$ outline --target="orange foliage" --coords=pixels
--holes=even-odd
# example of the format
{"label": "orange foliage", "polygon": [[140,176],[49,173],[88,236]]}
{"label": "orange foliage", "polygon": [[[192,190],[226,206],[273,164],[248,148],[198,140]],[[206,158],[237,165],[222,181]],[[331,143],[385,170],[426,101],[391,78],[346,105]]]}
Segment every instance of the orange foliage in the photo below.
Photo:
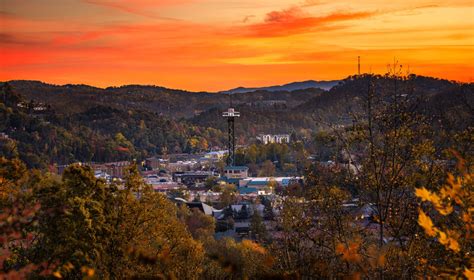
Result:
{"label": "orange foliage", "polygon": [[359,251],[360,247],[360,242],[356,241],[355,241],[353,242],[352,242],[347,245],[342,244],[338,244],[336,248],[336,252],[342,254],[342,259],[351,262],[360,262],[362,258],[358,251]]}

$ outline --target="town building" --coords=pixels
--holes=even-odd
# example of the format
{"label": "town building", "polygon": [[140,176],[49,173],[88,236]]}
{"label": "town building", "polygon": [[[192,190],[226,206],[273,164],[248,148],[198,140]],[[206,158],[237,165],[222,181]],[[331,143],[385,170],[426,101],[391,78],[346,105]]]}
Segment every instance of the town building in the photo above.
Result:
{"label": "town building", "polygon": [[123,178],[126,174],[126,170],[128,169],[130,165],[130,161],[120,161],[118,162],[112,162],[100,164],[94,163],[90,164],[91,167],[96,171],[101,171],[106,173],[113,177],[119,178]]}
{"label": "town building", "polygon": [[302,179],[301,177],[249,177],[244,179],[239,180],[238,190],[240,194],[245,195],[257,194],[260,195],[266,195],[274,193],[275,188],[285,188],[293,184],[301,183]]}
{"label": "town building", "polygon": [[160,176],[156,174],[150,174],[152,175],[147,175],[145,178],[145,183],[146,183],[152,187],[155,192],[166,192],[174,190],[179,189],[179,185],[177,182],[173,182],[171,177],[169,176]]}
{"label": "town building", "polygon": [[285,143],[289,143],[290,141],[290,135],[288,134],[259,134],[261,135],[257,136],[257,140],[258,140],[264,144],[274,143],[278,143],[280,144]]}
{"label": "town building", "polygon": [[183,172],[192,171],[198,169],[200,169],[200,165],[198,161],[192,160],[188,160],[190,161],[183,161],[171,162],[166,165],[166,169],[170,172]]}
{"label": "town building", "polygon": [[224,177],[228,179],[239,179],[237,180],[243,179],[248,177],[248,169],[250,169],[246,166],[226,166],[224,169]]}
{"label": "town building", "polygon": [[161,169],[167,168],[166,167],[167,165],[169,161],[170,160],[156,157],[150,157],[152,158],[147,158],[145,161],[145,167],[152,170]]}
{"label": "town building", "polygon": [[206,159],[208,159],[212,161],[218,161],[222,160],[227,156],[228,152],[227,150],[221,150],[217,151],[212,151],[205,154],[204,157]]}
{"label": "town building", "polygon": [[[104,178],[108,176],[111,178],[122,178],[125,176],[126,172],[130,165],[130,161],[118,161],[120,162],[98,163],[75,163],[77,164],[89,166],[93,169],[95,174],[97,178]],[[69,165],[57,165],[57,174],[61,175],[64,171]]]}
{"label": "town building", "polygon": [[208,178],[217,176],[216,172],[210,171],[191,171],[187,172],[177,172],[173,173],[173,181],[184,185],[191,188],[199,187],[203,187],[204,183]]}

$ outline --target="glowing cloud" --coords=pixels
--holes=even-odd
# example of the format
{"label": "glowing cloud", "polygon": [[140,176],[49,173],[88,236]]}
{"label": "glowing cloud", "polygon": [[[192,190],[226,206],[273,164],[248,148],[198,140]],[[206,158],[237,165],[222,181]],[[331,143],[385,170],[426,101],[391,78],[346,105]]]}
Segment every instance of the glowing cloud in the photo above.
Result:
{"label": "glowing cloud", "polygon": [[349,1],[310,1],[268,0],[256,1],[170,0],[153,1],[149,0],[46,0],[39,2],[4,0],[0,13],[0,80],[35,79],[57,83],[84,83],[101,86],[135,83],[154,84],[191,90],[220,90],[237,86],[258,86],[310,79],[339,79],[356,72],[357,55],[362,57],[362,71],[384,73],[387,65],[395,57],[405,65],[410,65],[410,72],[463,81],[472,81],[474,73],[474,29],[473,4],[467,1],[397,1],[382,5],[379,1],[361,0],[356,6]]}

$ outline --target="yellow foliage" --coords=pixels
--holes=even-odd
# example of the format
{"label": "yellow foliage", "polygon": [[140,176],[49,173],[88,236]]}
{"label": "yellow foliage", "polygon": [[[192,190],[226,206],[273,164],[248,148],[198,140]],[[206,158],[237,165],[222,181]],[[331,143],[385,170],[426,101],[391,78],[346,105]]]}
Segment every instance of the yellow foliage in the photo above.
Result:
{"label": "yellow foliage", "polygon": [[70,271],[73,269],[74,269],[74,265],[71,263],[69,262],[64,265],[63,266],[64,269],[69,272]]}
{"label": "yellow foliage", "polygon": [[464,272],[464,276],[466,276],[466,278],[470,280],[473,279],[474,279],[474,272],[467,268],[466,268]]}
{"label": "yellow foliage", "polygon": [[[432,237],[438,237],[440,243],[445,246],[449,249],[455,252],[459,252],[460,248],[459,244],[456,239],[446,233],[435,227],[430,217],[428,216],[420,209],[419,211],[418,224],[424,229],[426,234]],[[449,231],[450,235],[457,234],[453,231]]]}
{"label": "yellow foliage", "polygon": [[431,201],[432,193],[429,191],[424,187],[420,188],[417,188],[415,192],[415,195],[419,197],[422,201]]}
{"label": "yellow foliage", "polygon": [[87,277],[91,277],[95,275],[95,270],[86,266],[82,266],[84,267],[81,267],[81,272]]}
{"label": "yellow foliage", "polygon": [[464,178],[460,177],[455,178],[452,174],[448,174],[448,178],[447,181],[448,185],[446,185],[441,189],[441,193],[443,197],[450,198],[454,200],[457,204],[462,206],[463,204],[462,198],[465,194],[464,189],[463,191],[462,185],[470,181],[470,175],[465,173]]}
{"label": "yellow foliage", "polygon": [[430,217],[429,217],[420,209],[419,211],[418,224],[425,230],[426,234],[432,237],[436,236],[436,234],[437,230],[432,221]]}
{"label": "yellow foliage", "polygon": [[256,243],[249,240],[243,240],[242,243],[242,245],[244,248],[252,251],[263,255],[267,253],[266,252],[265,248],[262,247]]}
{"label": "yellow foliage", "polygon": [[[424,230],[428,236],[437,238],[439,243],[443,245],[448,250],[457,253],[462,251],[469,250],[469,246],[466,248],[460,248],[465,242],[472,239],[471,233],[474,229],[473,218],[474,209],[472,205],[474,197],[473,192],[473,173],[465,168],[464,161],[459,159],[458,169],[461,175],[457,176],[448,173],[446,183],[437,194],[424,188],[416,189],[415,195],[423,201],[430,202],[436,211],[442,215],[447,215],[452,214],[455,206],[457,215],[451,218],[458,218],[463,227],[458,227],[454,229],[450,229],[445,226],[436,227],[430,217],[428,216],[420,209],[418,219],[418,223]],[[459,270],[451,272],[459,277],[459,272],[463,271],[464,276],[468,279],[474,279],[474,274],[469,267],[464,267]],[[468,258],[465,260],[472,263],[472,257],[467,254],[457,254]]]}
{"label": "yellow foliage", "polygon": [[438,212],[443,215],[447,215],[451,213],[452,213],[453,209],[452,205],[449,202],[445,205],[444,206],[441,200],[447,196],[442,196],[442,198],[441,198],[436,194],[429,191],[425,188],[424,187],[420,189],[416,188],[415,195],[419,197],[422,201],[426,201],[431,202]]}
{"label": "yellow foliage", "polygon": [[459,252],[460,250],[459,244],[456,240],[451,237],[448,236],[445,232],[438,230],[439,240],[439,242],[455,252]]}
{"label": "yellow foliage", "polygon": [[53,276],[59,279],[62,279],[63,278],[60,272],[59,271],[55,271],[54,273],[53,271]]}

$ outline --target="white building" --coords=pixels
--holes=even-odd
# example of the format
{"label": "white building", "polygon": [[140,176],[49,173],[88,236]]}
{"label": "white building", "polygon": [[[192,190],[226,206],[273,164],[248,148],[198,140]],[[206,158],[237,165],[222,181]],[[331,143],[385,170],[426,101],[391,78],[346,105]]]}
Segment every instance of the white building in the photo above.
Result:
{"label": "white building", "polygon": [[263,144],[274,143],[289,143],[290,141],[290,135],[288,134],[262,134],[257,137],[257,140],[261,141]]}

